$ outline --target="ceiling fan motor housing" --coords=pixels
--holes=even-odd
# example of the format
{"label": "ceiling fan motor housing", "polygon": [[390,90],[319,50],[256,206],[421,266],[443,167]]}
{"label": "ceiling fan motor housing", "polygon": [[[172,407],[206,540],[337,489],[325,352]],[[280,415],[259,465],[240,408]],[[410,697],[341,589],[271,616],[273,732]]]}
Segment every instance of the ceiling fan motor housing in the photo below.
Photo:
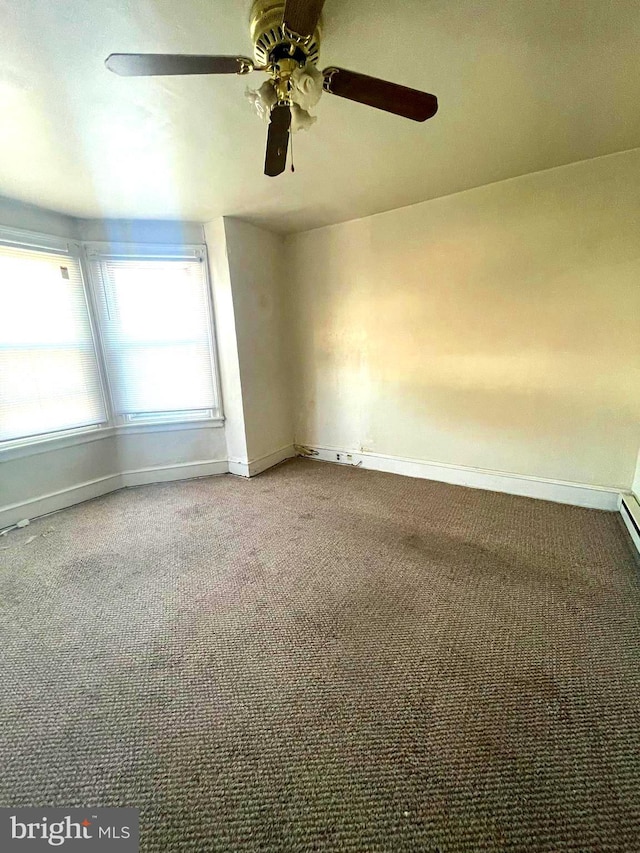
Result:
{"label": "ceiling fan motor housing", "polygon": [[294,33],[289,33],[283,25],[284,4],[283,0],[254,0],[250,18],[250,26],[251,38],[254,45],[254,56],[257,64],[264,67],[275,63],[284,58],[295,58],[301,66],[307,63],[318,64],[321,35],[321,23],[319,22],[312,37],[305,39],[297,39]]}

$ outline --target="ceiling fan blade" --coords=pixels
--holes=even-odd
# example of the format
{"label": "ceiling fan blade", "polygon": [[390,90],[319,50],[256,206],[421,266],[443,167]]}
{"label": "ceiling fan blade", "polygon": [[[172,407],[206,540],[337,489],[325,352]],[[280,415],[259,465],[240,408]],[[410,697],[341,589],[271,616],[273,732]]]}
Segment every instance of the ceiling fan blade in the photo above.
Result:
{"label": "ceiling fan blade", "polygon": [[232,56],[183,55],[161,54],[125,54],[113,53],[105,61],[105,65],[110,71],[123,76],[188,75],[201,74],[241,74],[253,70],[253,62],[248,58]]}
{"label": "ceiling fan blade", "polygon": [[265,175],[276,176],[285,171],[289,137],[289,133],[291,121],[291,108],[286,104],[277,104],[272,110],[268,133],[265,163]]}
{"label": "ceiling fan blade", "polygon": [[286,28],[292,32],[304,38],[314,35],[325,0],[286,0],[283,21]]}
{"label": "ceiling fan blade", "polygon": [[427,120],[437,112],[438,104],[436,96],[376,78],[339,68],[330,68],[324,69],[324,90],[332,94],[420,122]]}

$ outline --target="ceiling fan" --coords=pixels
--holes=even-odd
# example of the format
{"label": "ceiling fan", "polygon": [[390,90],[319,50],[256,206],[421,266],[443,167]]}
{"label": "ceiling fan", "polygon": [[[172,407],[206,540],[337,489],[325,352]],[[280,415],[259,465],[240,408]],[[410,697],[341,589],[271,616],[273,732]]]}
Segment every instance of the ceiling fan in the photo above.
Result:
{"label": "ceiling fan", "polygon": [[321,36],[320,16],[325,0],[254,0],[249,21],[255,61],[241,56],[227,56],[113,53],[104,61],[108,69],[122,76],[188,75],[199,74],[247,74],[255,70],[269,73],[269,79],[255,92],[247,91],[259,114],[269,121],[264,174],[277,176],[285,170],[290,132],[309,126],[316,119],[307,112],[325,92],[420,122],[427,120],[437,113],[438,105],[436,96],[338,67],[330,67],[321,72],[317,69]]}

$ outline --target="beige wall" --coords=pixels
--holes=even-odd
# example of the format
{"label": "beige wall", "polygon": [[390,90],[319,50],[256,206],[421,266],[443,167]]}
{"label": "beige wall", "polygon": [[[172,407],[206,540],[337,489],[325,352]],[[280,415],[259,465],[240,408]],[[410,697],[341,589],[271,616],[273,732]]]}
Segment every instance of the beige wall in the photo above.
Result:
{"label": "beige wall", "polygon": [[287,329],[285,325],[285,291],[282,271],[283,237],[239,220],[225,217],[224,223],[232,292],[247,449],[249,461],[257,460],[293,444],[290,389],[291,383],[289,365],[286,354]]}
{"label": "beige wall", "polygon": [[199,244],[204,241],[203,226],[198,223],[183,221],[159,220],[114,220],[76,219],[76,228],[78,239],[87,241],[125,243]]}
{"label": "beige wall", "polygon": [[232,288],[227,249],[225,222],[222,216],[205,224],[204,229],[209,263],[215,320],[218,366],[224,410],[227,454],[230,462],[247,464],[248,457],[241,383]]}
{"label": "beige wall", "polygon": [[287,238],[290,328],[295,335],[289,354],[296,373],[295,436],[297,442],[599,485],[630,488],[636,463],[640,417],[640,193],[640,151],[636,150],[503,182],[391,212]]}
{"label": "beige wall", "polygon": [[221,427],[206,426],[200,428],[130,434],[108,435],[95,440],[70,446],[48,449],[34,446],[29,454],[18,458],[0,459],[0,529],[5,525],[2,514],[6,507],[34,500],[50,494],[72,489],[95,480],[124,472],[157,467],[163,468],[176,465],[227,459],[224,432]]}
{"label": "beige wall", "polygon": [[632,486],[632,490],[636,496],[640,501],[640,452],[639,450],[636,466],[635,473]]}
{"label": "beige wall", "polygon": [[221,461],[227,458],[224,430],[222,426],[203,425],[191,426],[182,429],[176,426],[166,430],[155,431],[143,431],[128,434],[123,429],[117,437],[117,455],[118,471],[128,471],[148,468],[192,464],[200,462]]}
{"label": "beige wall", "polygon": [[17,504],[25,503],[63,490],[72,489],[79,485],[112,475],[117,472],[117,441],[114,435],[97,440],[58,449],[48,449],[18,458],[0,460],[0,528],[15,522],[13,516],[7,517],[7,508]]}
{"label": "beige wall", "polygon": [[0,196],[0,225],[9,228],[19,229],[61,237],[77,239],[77,220],[63,214],[47,210]]}

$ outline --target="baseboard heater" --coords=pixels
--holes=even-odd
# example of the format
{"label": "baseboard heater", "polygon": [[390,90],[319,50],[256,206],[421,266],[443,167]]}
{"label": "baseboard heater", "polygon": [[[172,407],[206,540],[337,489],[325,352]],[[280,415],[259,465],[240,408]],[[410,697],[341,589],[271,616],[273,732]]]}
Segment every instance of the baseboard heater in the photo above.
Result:
{"label": "baseboard heater", "polygon": [[640,504],[634,495],[625,494],[621,496],[620,503],[620,512],[624,522],[628,529],[635,546],[640,554]]}

